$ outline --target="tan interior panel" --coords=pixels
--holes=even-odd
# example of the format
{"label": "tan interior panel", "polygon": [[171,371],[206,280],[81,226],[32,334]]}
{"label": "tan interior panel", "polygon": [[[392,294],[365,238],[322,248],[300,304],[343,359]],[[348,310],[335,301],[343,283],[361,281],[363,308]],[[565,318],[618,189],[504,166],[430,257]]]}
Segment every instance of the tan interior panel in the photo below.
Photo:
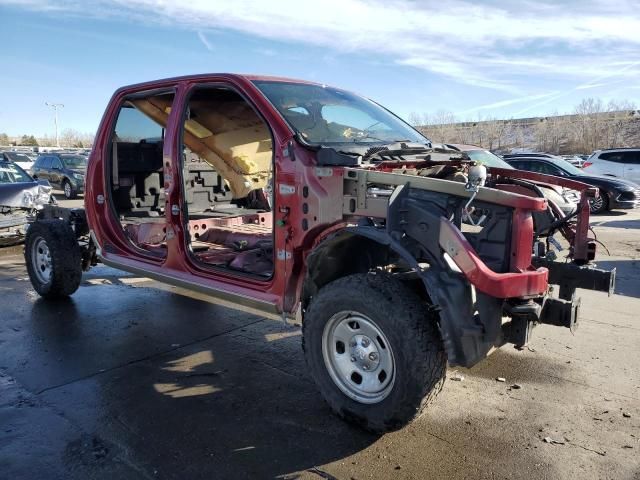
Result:
{"label": "tan interior panel", "polygon": [[[272,158],[272,143],[269,129],[245,101],[224,105],[224,114],[211,108],[203,102],[194,102],[191,110],[201,112],[197,117],[187,120],[184,133],[184,142],[187,147],[216,169],[228,183],[233,198],[244,198],[253,190],[268,187]],[[150,99],[133,100],[131,103],[138,109],[164,127],[166,127],[171,105],[161,98],[155,97]],[[198,103],[202,103],[202,108],[198,108]]]}

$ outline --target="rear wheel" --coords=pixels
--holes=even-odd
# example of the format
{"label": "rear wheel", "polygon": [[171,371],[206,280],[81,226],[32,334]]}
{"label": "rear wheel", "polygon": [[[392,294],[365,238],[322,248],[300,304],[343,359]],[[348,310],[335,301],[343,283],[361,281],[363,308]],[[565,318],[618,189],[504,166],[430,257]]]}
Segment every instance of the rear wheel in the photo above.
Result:
{"label": "rear wheel", "polygon": [[60,220],[40,220],[31,224],[27,232],[25,244],[25,259],[28,273],[32,284],[37,293],[46,298],[59,298],[68,296],[75,292],[79,287],[82,275],[82,265],[80,249],[73,231],[67,223]]}
{"label": "rear wheel", "polygon": [[607,192],[601,191],[599,197],[591,197],[589,200],[590,213],[594,214],[601,213],[609,209],[609,204]]}
{"label": "rear wheel", "polygon": [[419,296],[398,280],[386,274],[356,274],[336,280],[323,287],[310,303],[303,320],[303,344],[306,362],[314,379],[327,403],[339,416],[364,428],[379,433],[400,428],[419,416],[442,388],[446,369],[446,357],[437,325],[437,318]]}

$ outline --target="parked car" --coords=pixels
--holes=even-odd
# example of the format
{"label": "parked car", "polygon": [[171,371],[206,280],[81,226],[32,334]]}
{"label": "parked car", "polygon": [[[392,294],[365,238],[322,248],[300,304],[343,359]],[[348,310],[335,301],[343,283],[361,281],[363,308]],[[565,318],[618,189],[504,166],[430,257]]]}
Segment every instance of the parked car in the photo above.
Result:
{"label": "parked car", "polygon": [[552,158],[557,156],[552,154],[539,152],[535,152],[531,153],[520,153],[502,154],[502,158],[506,160],[510,159],[521,158],[529,158],[533,157],[542,158]]}
{"label": "parked car", "polygon": [[0,247],[19,243],[24,240],[29,223],[35,218],[35,212],[46,204],[52,202],[51,188],[46,181],[37,182],[15,163],[0,158]]}
{"label": "parked car", "polygon": [[563,155],[559,158],[561,158],[575,166],[579,168],[582,168],[584,163],[584,159],[577,155]]}
{"label": "parked car", "polygon": [[70,199],[75,198],[84,191],[85,178],[87,166],[87,157],[80,155],[63,153],[52,152],[39,155],[32,169],[33,178],[48,180],[51,185],[59,188],[63,191],[65,198]]}
{"label": "parked car", "polygon": [[523,158],[553,158],[557,159],[564,160],[579,168],[582,166],[583,160],[579,156],[575,155],[557,155],[548,153],[538,152],[532,153],[519,153],[505,154],[501,157],[506,160],[512,159]]}
{"label": "parked car", "polygon": [[590,207],[591,213],[599,213],[614,209],[629,209],[638,207],[640,203],[640,186],[627,180],[599,175],[592,175],[585,169],[579,169],[564,161],[551,157],[519,157],[505,160],[517,169],[572,179],[597,187],[600,192],[600,196],[590,199]]}
{"label": "parked car", "polygon": [[[581,191],[583,205],[592,189],[577,182],[506,169],[487,177],[487,168],[468,161],[433,163],[431,142],[401,119],[371,100],[341,89],[299,80],[230,74],[206,74],[159,80],[118,89],[111,99],[99,127],[88,168],[84,209],[45,208],[28,230],[24,257],[33,288],[47,300],[72,295],[80,286],[83,272],[99,262],[208,296],[210,300],[286,322],[301,323],[305,366],[332,410],[345,419],[377,433],[401,428],[422,413],[444,384],[447,365],[473,366],[506,342],[523,347],[539,322],[575,330],[579,316],[578,288],[612,292],[615,274],[593,267],[597,244],[587,237],[589,210],[583,208],[574,219],[561,218],[554,227],[572,246],[559,262],[534,228],[533,213],[549,211],[546,199],[520,193],[537,181],[572,184]],[[442,178],[443,169],[467,178],[464,182]],[[175,317],[176,331],[185,319]],[[473,216],[473,225],[461,223]]]}
{"label": "parked car", "polygon": [[34,162],[28,154],[20,152],[10,151],[5,151],[0,153],[0,158],[4,159],[5,161],[14,163],[24,170],[30,172],[34,164]]}
{"label": "parked car", "polygon": [[593,153],[585,163],[583,168],[590,174],[602,175],[627,179],[636,183],[640,183],[640,148],[621,148],[617,149],[610,149],[597,151]]}
{"label": "parked car", "polygon": [[[535,182],[539,185],[546,199],[553,201],[558,206],[565,216],[571,215],[576,211],[578,203],[580,199],[580,195],[577,191],[555,185],[547,184],[543,182]],[[504,160],[491,152],[478,146],[459,144],[443,144],[443,146],[450,149],[455,152],[464,152],[470,159],[481,163],[489,167],[511,169],[515,168]]]}

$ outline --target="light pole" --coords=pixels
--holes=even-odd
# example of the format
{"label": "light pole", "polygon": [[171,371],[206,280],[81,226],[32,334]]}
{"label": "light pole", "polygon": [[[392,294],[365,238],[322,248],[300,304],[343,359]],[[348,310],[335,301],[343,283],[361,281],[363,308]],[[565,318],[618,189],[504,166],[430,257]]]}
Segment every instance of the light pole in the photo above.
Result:
{"label": "light pole", "polygon": [[53,103],[45,102],[45,105],[50,107],[54,109],[54,121],[55,127],[56,147],[60,147],[58,131],[58,108],[64,108],[64,104],[60,103]]}

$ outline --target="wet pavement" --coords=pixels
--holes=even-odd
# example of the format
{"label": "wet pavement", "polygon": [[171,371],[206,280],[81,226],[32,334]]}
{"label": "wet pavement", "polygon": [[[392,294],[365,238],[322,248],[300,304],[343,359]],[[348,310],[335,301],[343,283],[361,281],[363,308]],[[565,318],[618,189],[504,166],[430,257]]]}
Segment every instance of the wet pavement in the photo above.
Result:
{"label": "wet pavement", "polygon": [[520,352],[506,346],[472,369],[449,368],[448,377],[463,375],[463,381],[450,381],[425,415],[404,430],[378,437],[352,427],[333,416],[305,372],[298,329],[211,304],[198,295],[184,296],[171,287],[100,266],[85,275],[82,287],[68,302],[44,302],[31,289],[21,256],[0,256],[0,473],[0,479],[99,479],[354,478],[640,478],[640,237],[639,214],[597,218],[599,239],[612,246],[612,257],[602,260],[620,268],[618,296],[583,292],[583,321],[575,337],[567,329],[539,326],[530,347]]}

